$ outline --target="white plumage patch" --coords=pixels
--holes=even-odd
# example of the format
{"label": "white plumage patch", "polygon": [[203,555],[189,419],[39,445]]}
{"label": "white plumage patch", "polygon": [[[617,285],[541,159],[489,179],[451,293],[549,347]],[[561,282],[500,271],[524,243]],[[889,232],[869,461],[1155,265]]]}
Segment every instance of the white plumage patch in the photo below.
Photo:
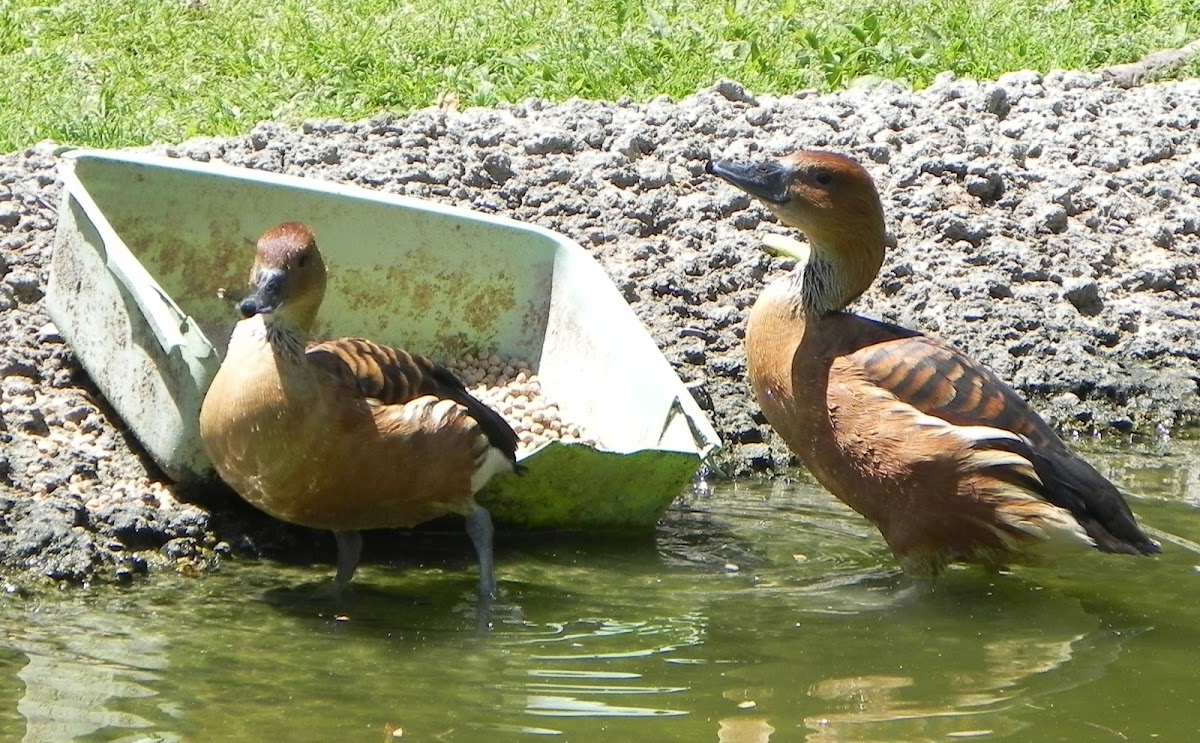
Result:
{"label": "white plumage patch", "polygon": [[471,478],[471,493],[476,493],[486,485],[494,475],[503,472],[513,472],[513,463],[501,450],[489,445],[486,449],[481,461],[477,459],[477,467]]}
{"label": "white plumage patch", "polygon": [[411,424],[432,429],[457,425],[468,426],[475,436],[472,446],[475,468],[471,476],[470,485],[472,494],[484,487],[496,473],[514,471],[513,462],[500,450],[492,446],[466,407],[453,400],[426,395],[406,403],[402,408],[403,419]]}
{"label": "white plumage patch", "polygon": [[[422,395],[398,407],[398,419],[415,428],[419,427],[433,429],[449,426],[453,424],[457,418],[468,415],[466,409],[455,401],[448,399],[443,399],[430,395]],[[368,397],[369,404],[380,405],[379,401]]]}
{"label": "white plumage patch", "polygon": [[[997,509],[997,514],[1004,524],[1037,540],[1047,549],[1063,548],[1072,550],[1080,548],[1096,548],[1095,542],[1086,532],[1075,517],[1067,510],[1051,504],[1021,488],[1006,485],[997,490],[1012,507]],[[1022,548],[1010,533],[993,528],[994,532],[1013,550],[1018,551]],[[1021,516],[1021,501],[1037,504],[1035,515],[1031,518]]]}

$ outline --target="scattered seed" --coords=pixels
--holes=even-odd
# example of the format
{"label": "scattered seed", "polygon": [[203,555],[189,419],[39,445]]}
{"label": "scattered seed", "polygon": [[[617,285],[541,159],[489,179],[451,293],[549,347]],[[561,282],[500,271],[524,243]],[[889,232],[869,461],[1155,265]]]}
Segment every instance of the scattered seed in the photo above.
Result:
{"label": "scattered seed", "polygon": [[468,354],[459,359],[444,362],[464,383],[472,395],[501,414],[519,436],[519,451],[532,450],[552,440],[597,446],[597,440],[587,435],[584,428],[577,423],[564,420],[558,405],[542,393],[540,381],[527,362],[516,358],[507,359],[494,354]]}

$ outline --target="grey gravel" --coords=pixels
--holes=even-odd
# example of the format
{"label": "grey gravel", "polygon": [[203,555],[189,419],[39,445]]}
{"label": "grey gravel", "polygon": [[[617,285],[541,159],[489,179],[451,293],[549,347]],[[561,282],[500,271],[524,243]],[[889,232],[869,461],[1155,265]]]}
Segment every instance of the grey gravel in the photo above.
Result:
{"label": "grey gravel", "polygon": [[[828,95],[759,96],[727,80],[682,101],[545,103],[538,101],[456,113],[429,109],[402,118],[384,113],[362,122],[313,121],[294,129],[264,122],[242,138],[194,140],[151,150],[175,156],[337,181],[464,206],[534,222],[572,237],[596,256],[716,425],[728,446],[712,467],[731,475],[776,471],[796,463],[750,400],[742,345],[743,319],[763,286],[790,266],[758,250],[763,233],[781,229],[767,212],[738,191],[702,174],[709,156],[758,157],[804,147],[827,148],[858,156],[880,184],[895,241],[876,284],[853,309],[940,336],[988,365],[1032,399],[1056,426],[1071,432],[1164,435],[1195,422],[1200,406],[1200,80],[1186,80],[1123,90],[1092,74],[1017,72],[987,83],[942,76],[920,93],[887,83]],[[202,569],[230,551],[276,551],[325,539],[260,518],[226,494],[176,493],[137,451],[44,314],[42,292],[59,196],[54,145],[45,144],[0,158],[0,470],[0,556],[6,568],[68,581],[127,580],[146,569]]]}

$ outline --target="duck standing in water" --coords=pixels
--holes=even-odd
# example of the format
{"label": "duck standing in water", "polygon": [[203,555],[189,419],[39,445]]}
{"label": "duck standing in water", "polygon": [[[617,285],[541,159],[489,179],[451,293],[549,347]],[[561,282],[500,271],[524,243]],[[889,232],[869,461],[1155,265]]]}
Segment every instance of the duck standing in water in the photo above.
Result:
{"label": "duck standing in water", "polygon": [[309,336],[326,289],[326,270],[312,231],[302,223],[290,222],[272,227],[259,239],[250,278],[252,293],[237,306],[244,318],[234,327],[226,356],[205,396],[200,415],[200,435],[218,474],[248,502],[284,522],[333,531],[339,548],[335,586],[340,597],[349,583],[360,559],[363,529],[413,526],[451,512],[463,515],[480,564],[479,592],[484,602],[495,596],[491,516],[473,497],[496,473],[516,471],[517,436],[500,415],[471,396],[452,372],[422,357],[360,339],[341,339],[309,345]]}
{"label": "duck standing in water", "polygon": [[804,232],[808,245],[795,243],[796,268],[766,288],[751,310],[746,331],[748,366],[753,391],[768,420],[824,487],[876,526],[907,573],[932,576],[954,561],[999,565],[1034,561],[1050,547],[1075,545],[1112,553],[1152,554],[1160,547],[1141,531],[1118,489],[1072,451],[1018,394],[986,368],[945,343],[908,329],[854,315],[844,309],[870,286],[883,262],[886,232],[881,200],[869,174],[854,159],[828,152],[806,151],[756,165],[713,160],[706,170],[761,200],[786,225]]}

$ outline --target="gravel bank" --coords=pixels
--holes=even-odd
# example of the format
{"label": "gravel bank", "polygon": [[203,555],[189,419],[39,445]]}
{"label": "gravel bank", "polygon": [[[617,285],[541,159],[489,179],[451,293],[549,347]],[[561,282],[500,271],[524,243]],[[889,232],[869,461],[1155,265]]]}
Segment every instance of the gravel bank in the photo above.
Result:
{"label": "gravel bank", "polygon": [[[749,399],[741,341],[743,318],[763,285],[788,266],[756,249],[762,231],[777,230],[770,215],[737,191],[702,174],[708,155],[750,156],[804,147],[833,148],[859,157],[879,182],[896,242],[874,287],[855,310],[950,339],[1034,398],[1056,425],[1072,431],[1167,433],[1195,420],[1200,405],[1200,80],[1118,89],[1089,74],[1021,72],[984,84],[945,76],[916,94],[890,85],[820,96],[761,97],[727,82],[679,102],[537,102],[457,113],[421,111],[403,119],[384,114],[360,123],[310,122],[297,130],[263,123],[245,137],[152,148],[173,155],[339,181],[494,212],[557,229],[593,251],[714,421],[728,446],[719,463],[728,474],[774,471],[793,462]],[[0,558],[10,576],[44,575],[63,580],[126,579],[155,565],[191,571],[229,550],[290,551],[325,538],[275,525],[219,495],[174,493],[136,452],[42,310],[42,294],[59,198],[53,146],[45,145],[0,158],[0,514]]]}

